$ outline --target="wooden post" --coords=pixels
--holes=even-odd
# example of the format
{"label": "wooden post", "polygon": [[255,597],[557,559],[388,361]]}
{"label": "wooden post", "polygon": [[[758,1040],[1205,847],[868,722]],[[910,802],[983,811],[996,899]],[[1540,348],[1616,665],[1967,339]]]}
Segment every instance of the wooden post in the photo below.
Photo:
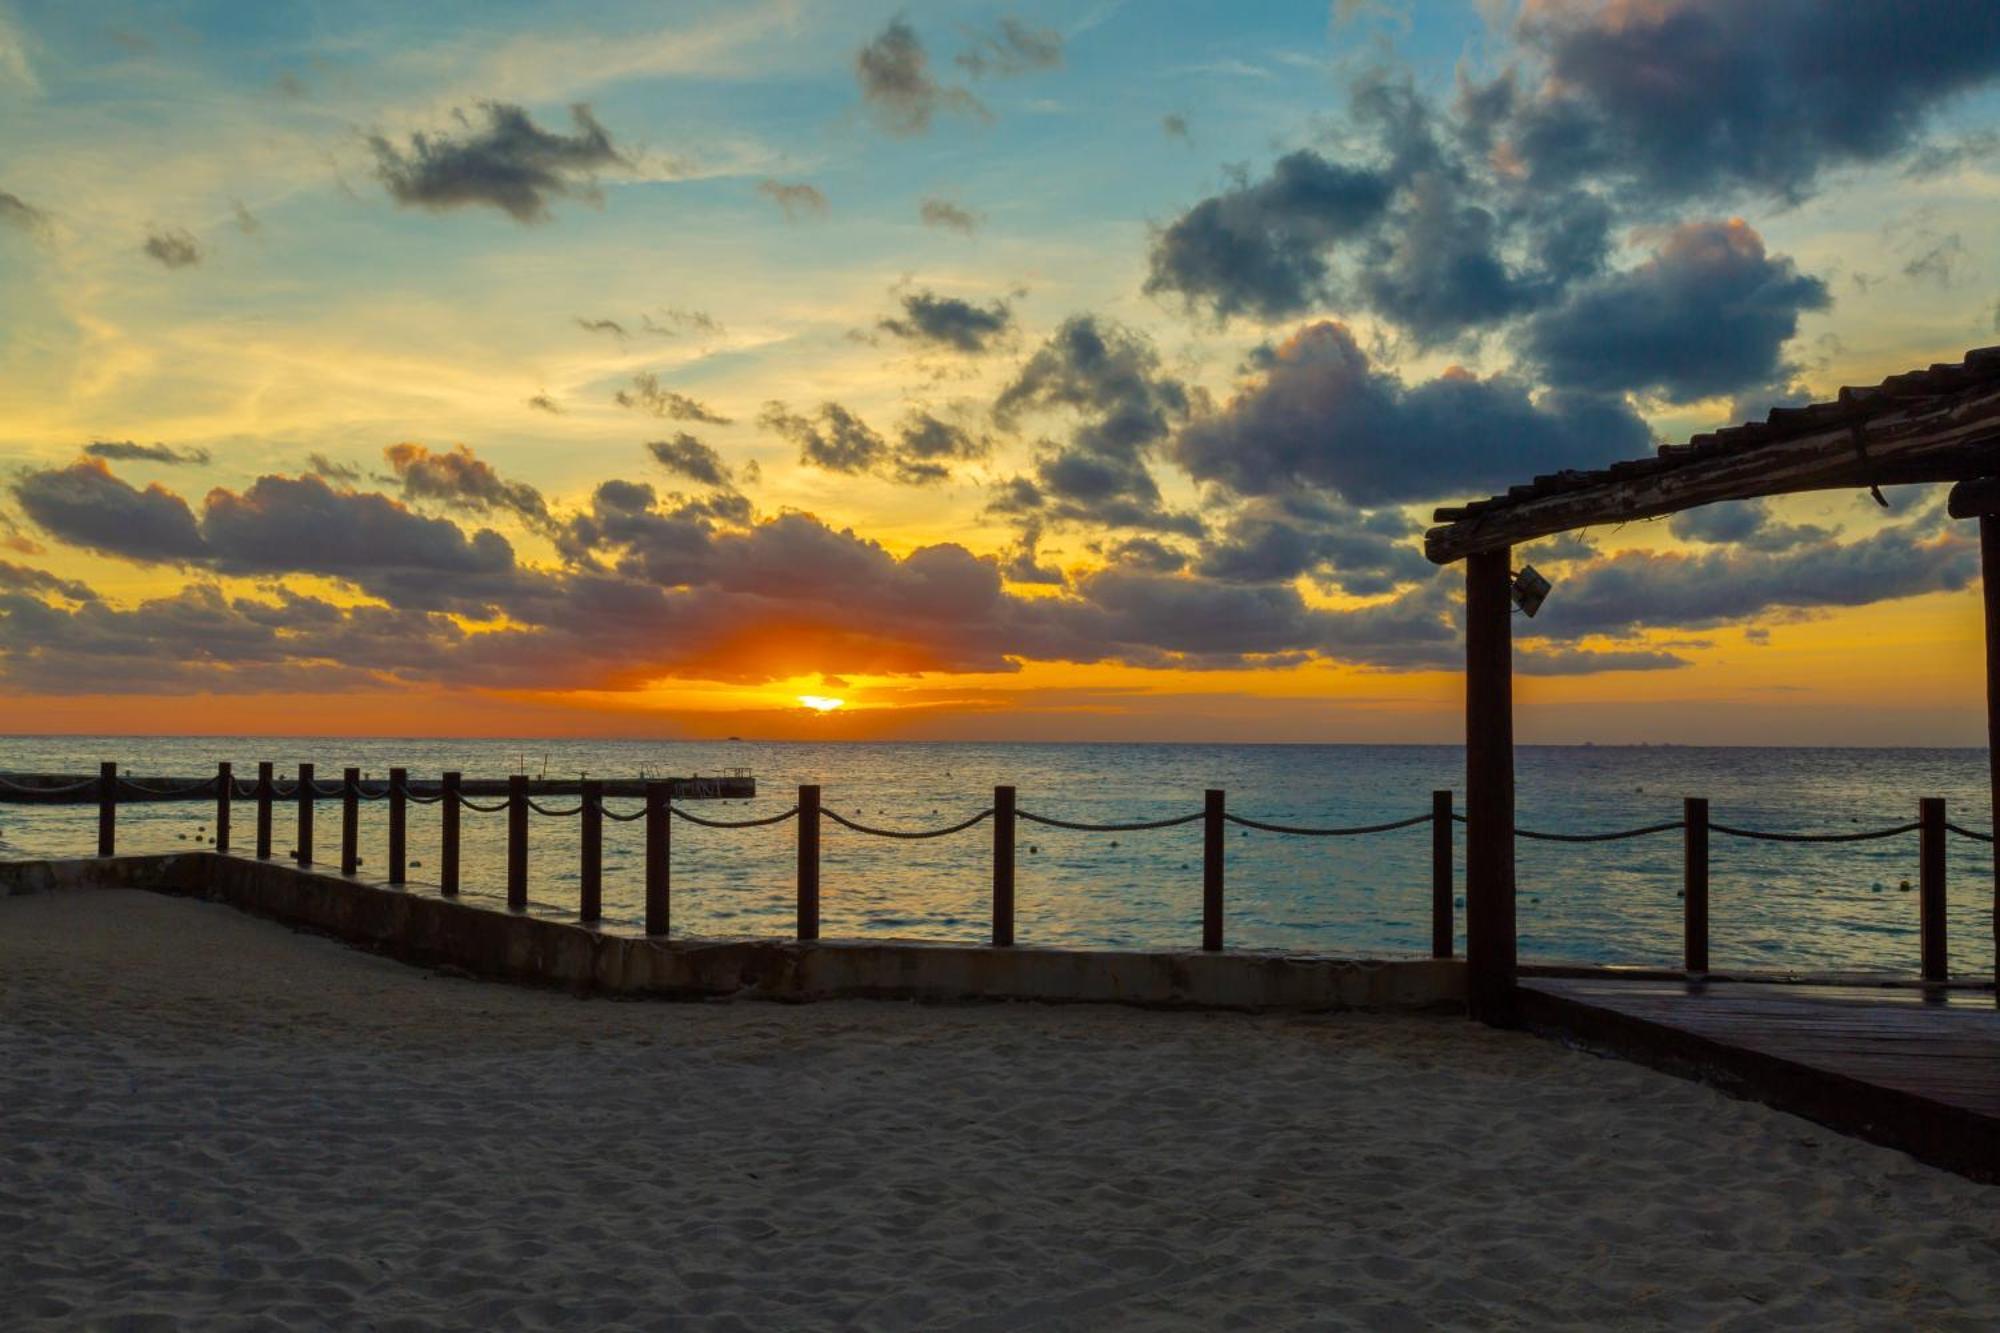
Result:
{"label": "wooden post", "polygon": [[1514,781],[1511,670],[1510,547],[1471,555],[1466,562],[1466,764],[1466,885],[1468,935],[1469,1009],[1473,1018],[1499,1027],[1517,1024],[1514,822]]}
{"label": "wooden post", "polygon": [[439,804],[441,837],[439,874],[440,893],[445,896],[457,896],[459,889],[460,863],[460,805],[461,773],[448,770],[441,775]]}
{"label": "wooden post", "polygon": [[[2000,515],[1986,514],[1979,518],[1984,609],[1989,737],[1989,789],[1992,798],[1991,809],[2000,816]],[[1994,881],[1992,893],[1991,919],[1995,959],[1995,1003],[2000,1006],[2000,853],[1994,856]]]}
{"label": "wooden post", "polygon": [[1015,939],[1015,884],[1016,788],[1010,785],[999,785],[994,788],[993,845],[992,944],[997,947],[1011,947]]}
{"label": "wooden post", "polygon": [[255,816],[256,858],[267,860],[272,856],[272,808],[274,792],[273,763],[263,760],[259,763],[256,787],[256,812]]}
{"label": "wooden post", "polygon": [[314,764],[301,762],[297,767],[296,800],[297,818],[296,861],[302,867],[311,865],[313,857],[313,832],[315,793]]}
{"label": "wooden post", "polygon": [[358,816],[360,769],[348,766],[343,772],[342,787],[342,821],[340,871],[342,875],[351,876],[357,872],[359,862],[358,849]]}
{"label": "wooden post", "polygon": [[233,772],[231,762],[224,761],[218,764],[217,797],[215,813],[213,848],[220,853],[230,851],[231,823],[231,808],[233,797]]}
{"label": "wooden post", "polygon": [[402,885],[406,882],[407,866],[407,797],[408,777],[406,768],[397,767],[390,770],[388,794],[387,865],[387,882],[392,885]]}
{"label": "wooden post", "polygon": [[1920,798],[1919,819],[1920,826],[1919,871],[1920,944],[1921,977],[1926,982],[1948,981],[1946,800],[1942,797]]}
{"label": "wooden post", "polygon": [[1448,790],[1434,790],[1432,797],[1432,957],[1443,959],[1453,958],[1455,932],[1453,852],[1454,846],[1453,793]]}
{"label": "wooden post", "polygon": [[671,930],[671,783],[663,781],[649,781],[644,786],[645,862],[645,933],[650,936],[667,936]]}
{"label": "wooden post", "polygon": [[506,900],[509,911],[525,911],[527,904],[528,815],[528,778],[523,774],[513,774],[508,779],[506,872]]}
{"label": "wooden post", "polygon": [[97,855],[104,857],[114,856],[116,837],[117,765],[114,761],[101,762],[98,784],[98,838]]}
{"label": "wooden post", "polygon": [[1212,952],[1223,949],[1224,862],[1225,830],[1224,824],[1225,792],[1220,789],[1207,789],[1205,793],[1204,820],[1202,927],[1202,950]]}
{"label": "wooden post", "polygon": [[1683,900],[1684,935],[1684,970],[1691,975],[1706,975],[1709,971],[1709,802],[1706,798],[1684,797],[1684,877]]}
{"label": "wooden post", "polygon": [[580,920],[585,923],[597,923],[601,918],[602,854],[603,809],[602,804],[602,781],[586,780],[581,783],[580,840]]}
{"label": "wooden post", "polygon": [[796,935],[801,941],[818,940],[820,928],[820,808],[821,790],[818,785],[800,785],[798,798]]}

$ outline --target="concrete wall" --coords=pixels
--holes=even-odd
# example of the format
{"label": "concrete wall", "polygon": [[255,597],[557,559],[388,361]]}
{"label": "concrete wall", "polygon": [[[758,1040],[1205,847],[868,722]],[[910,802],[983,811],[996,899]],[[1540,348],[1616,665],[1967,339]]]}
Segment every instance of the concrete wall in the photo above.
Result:
{"label": "concrete wall", "polygon": [[1300,953],[1092,950],[940,944],[881,940],[653,939],[608,933],[549,915],[517,914],[443,897],[430,887],[398,888],[236,853],[201,852],[0,864],[0,895],[109,887],[133,888],[218,901],[420,965],[451,966],[482,977],[559,986],[582,992],[692,999],[736,997],[796,1001],[843,997],[1122,1003],[1147,1006],[1307,1011],[1463,1007],[1464,965],[1453,960],[1350,961]]}

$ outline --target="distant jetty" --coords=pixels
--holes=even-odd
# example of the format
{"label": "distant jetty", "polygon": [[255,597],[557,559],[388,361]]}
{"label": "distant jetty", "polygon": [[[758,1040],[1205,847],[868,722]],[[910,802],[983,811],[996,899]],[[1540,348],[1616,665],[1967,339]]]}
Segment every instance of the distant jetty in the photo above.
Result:
{"label": "distant jetty", "polygon": [[[751,799],[757,795],[756,778],[747,770],[733,769],[717,775],[657,776],[600,779],[604,797],[643,797],[648,782],[666,782],[675,801]],[[96,775],[0,772],[0,802],[50,804],[95,804],[100,800]],[[170,801],[214,800],[217,778],[121,775],[117,778],[119,803]],[[529,778],[529,797],[581,795],[582,778]],[[464,777],[458,786],[461,794],[472,797],[509,795],[509,779]],[[431,797],[440,793],[440,780],[411,777],[406,790],[415,797]],[[236,776],[233,781],[233,795],[250,800],[258,794],[256,778]],[[338,784],[322,780],[314,786],[317,800],[337,800],[342,795]],[[371,796],[387,784],[387,775],[370,773],[362,777]],[[291,775],[274,775],[286,800],[293,795]]]}

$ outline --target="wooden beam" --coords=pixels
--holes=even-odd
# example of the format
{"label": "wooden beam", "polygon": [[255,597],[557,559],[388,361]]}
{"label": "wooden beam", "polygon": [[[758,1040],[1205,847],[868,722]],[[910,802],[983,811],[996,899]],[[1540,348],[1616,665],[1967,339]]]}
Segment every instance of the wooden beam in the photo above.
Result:
{"label": "wooden beam", "polygon": [[1441,564],[1581,527],[1663,516],[1716,501],[1885,484],[1962,481],[2000,474],[2000,389],[1988,385],[1973,393],[1894,402],[1877,414],[1766,443],[1693,454],[1676,465],[1603,480],[1575,489],[1528,496],[1517,502],[1500,504],[1428,531],[1425,540],[1427,557]]}
{"label": "wooden beam", "polygon": [[1467,562],[1466,631],[1466,891],[1469,1006],[1472,1018],[1498,1026],[1513,1026],[1518,1020],[1516,977],[1513,730],[1512,726],[1510,552],[1503,548],[1474,554]]}

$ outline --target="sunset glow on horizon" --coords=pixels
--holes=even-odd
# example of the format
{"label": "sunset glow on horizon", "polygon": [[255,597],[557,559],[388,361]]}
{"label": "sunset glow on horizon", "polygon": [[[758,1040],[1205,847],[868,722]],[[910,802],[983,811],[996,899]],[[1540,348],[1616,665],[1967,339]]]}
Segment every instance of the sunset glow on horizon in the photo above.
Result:
{"label": "sunset glow on horizon", "polygon": [[[1462,727],[1460,572],[1423,559],[1432,510],[1568,468],[1594,467],[2000,341],[2000,22],[1993,7],[1535,3],[1342,4],[616,3],[564,18],[524,2],[436,10],[198,7],[156,24],[42,0],[0,0],[0,689],[13,730],[886,739],[1457,741]],[[1895,487],[1728,505],[1540,542],[1518,553],[1555,583],[1545,609],[1515,624],[1523,741],[1983,744],[1977,538],[1943,515],[1941,488]],[[1867,51],[1867,71],[1808,86],[1801,69]],[[1630,93],[1635,67],[1676,74]]]}

